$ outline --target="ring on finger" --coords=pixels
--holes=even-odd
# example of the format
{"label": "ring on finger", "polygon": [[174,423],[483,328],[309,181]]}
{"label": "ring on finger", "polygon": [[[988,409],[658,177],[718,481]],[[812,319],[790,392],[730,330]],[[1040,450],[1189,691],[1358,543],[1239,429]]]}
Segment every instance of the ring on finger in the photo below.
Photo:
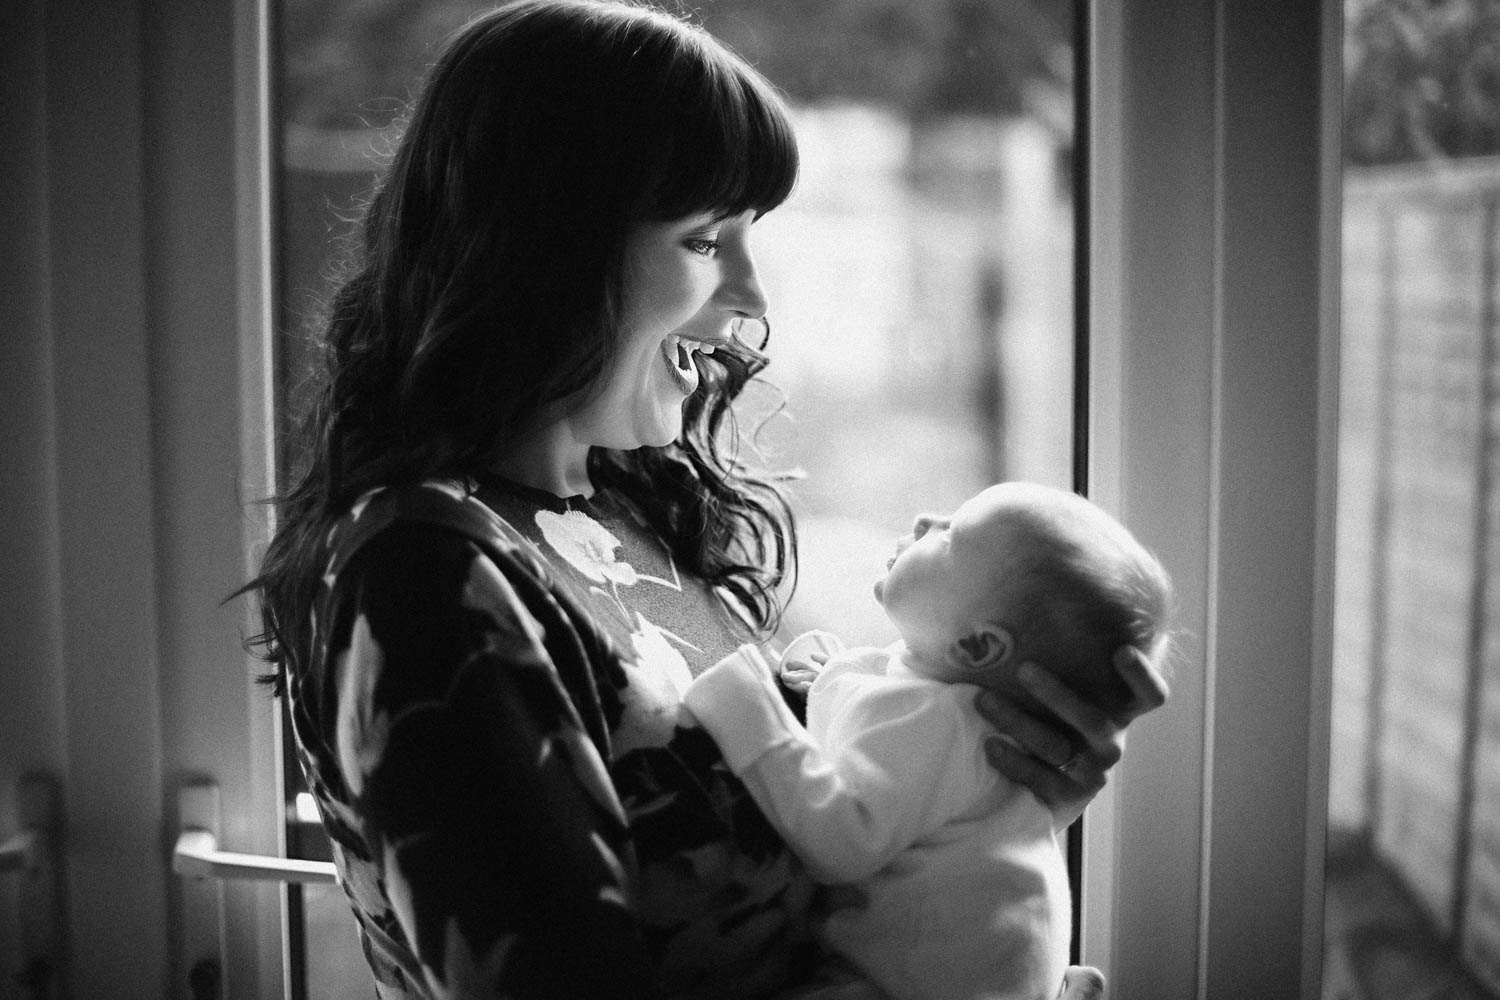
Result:
{"label": "ring on finger", "polygon": [[1056,771],[1060,773],[1071,777],[1071,771],[1080,764],[1084,756],[1084,750],[1075,750],[1071,756],[1064,762],[1054,766]]}

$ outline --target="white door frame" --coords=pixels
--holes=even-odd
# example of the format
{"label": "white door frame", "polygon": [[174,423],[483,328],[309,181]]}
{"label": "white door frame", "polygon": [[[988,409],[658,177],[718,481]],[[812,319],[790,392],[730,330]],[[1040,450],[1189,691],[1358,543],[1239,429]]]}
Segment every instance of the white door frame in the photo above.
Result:
{"label": "white door frame", "polygon": [[[268,493],[269,212],[265,2],[180,0],[13,0],[0,15],[8,149],[0,166],[9,204],[0,225],[7,272],[3,396],[7,468],[0,494],[0,544],[16,556],[0,599],[23,614],[3,625],[8,655],[0,685],[0,835],[13,820],[17,776],[38,769],[58,777],[64,810],[68,995],[128,998],[186,995],[185,972],[174,951],[181,917],[167,857],[176,832],[176,789],[206,777],[221,788],[223,843],[241,850],[276,853],[281,839],[275,713],[240,642],[253,627],[244,601],[220,603],[249,576],[265,522],[250,501]],[[233,997],[272,997],[284,990],[282,896],[276,887],[230,884],[224,888],[226,982]]]}
{"label": "white door frame", "polygon": [[1084,959],[1107,969],[1113,998],[1320,996],[1337,368],[1339,123],[1342,22],[1338,0],[1096,0],[1093,6],[1092,187],[1093,445],[1094,495],[1113,508],[1163,557],[1179,588],[1181,633],[1171,703],[1137,724],[1119,777],[1092,810],[1086,849]]}

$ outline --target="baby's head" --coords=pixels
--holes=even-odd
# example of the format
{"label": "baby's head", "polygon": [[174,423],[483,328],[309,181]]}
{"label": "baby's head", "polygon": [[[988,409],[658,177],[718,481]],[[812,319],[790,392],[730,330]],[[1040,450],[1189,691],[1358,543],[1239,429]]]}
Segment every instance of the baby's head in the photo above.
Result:
{"label": "baby's head", "polygon": [[970,682],[1024,696],[1014,682],[1014,669],[1023,662],[1038,663],[1108,713],[1128,703],[1131,693],[1112,668],[1113,651],[1130,644],[1153,656],[1164,639],[1171,584],[1160,563],[1121,525],[1093,503],[1068,492],[1029,483],[1004,483],[982,491],[947,517],[919,516],[911,537],[901,540],[886,577],[876,585],[876,595],[923,672],[939,680]]}

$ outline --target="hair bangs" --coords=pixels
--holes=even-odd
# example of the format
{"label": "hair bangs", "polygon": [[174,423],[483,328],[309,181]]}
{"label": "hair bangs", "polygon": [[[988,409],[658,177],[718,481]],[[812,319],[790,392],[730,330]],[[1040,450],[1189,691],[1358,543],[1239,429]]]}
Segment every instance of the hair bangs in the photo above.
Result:
{"label": "hair bangs", "polygon": [[800,165],[795,137],[783,100],[766,80],[736,56],[701,45],[698,86],[683,89],[690,95],[677,109],[647,203],[646,215],[659,222],[704,211],[724,218],[753,209],[758,217],[782,204],[795,187]]}

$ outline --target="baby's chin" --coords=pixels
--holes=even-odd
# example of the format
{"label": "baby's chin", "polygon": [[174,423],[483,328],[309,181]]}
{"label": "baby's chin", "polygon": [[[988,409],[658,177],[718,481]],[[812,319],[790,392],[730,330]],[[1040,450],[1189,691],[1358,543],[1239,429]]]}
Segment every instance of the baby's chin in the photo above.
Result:
{"label": "baby's chin", "polygon": [[883,593],[885,581],[885,577],[880,577],[874,581],[872,589],[873,595],[876,601],[883,604]]}

